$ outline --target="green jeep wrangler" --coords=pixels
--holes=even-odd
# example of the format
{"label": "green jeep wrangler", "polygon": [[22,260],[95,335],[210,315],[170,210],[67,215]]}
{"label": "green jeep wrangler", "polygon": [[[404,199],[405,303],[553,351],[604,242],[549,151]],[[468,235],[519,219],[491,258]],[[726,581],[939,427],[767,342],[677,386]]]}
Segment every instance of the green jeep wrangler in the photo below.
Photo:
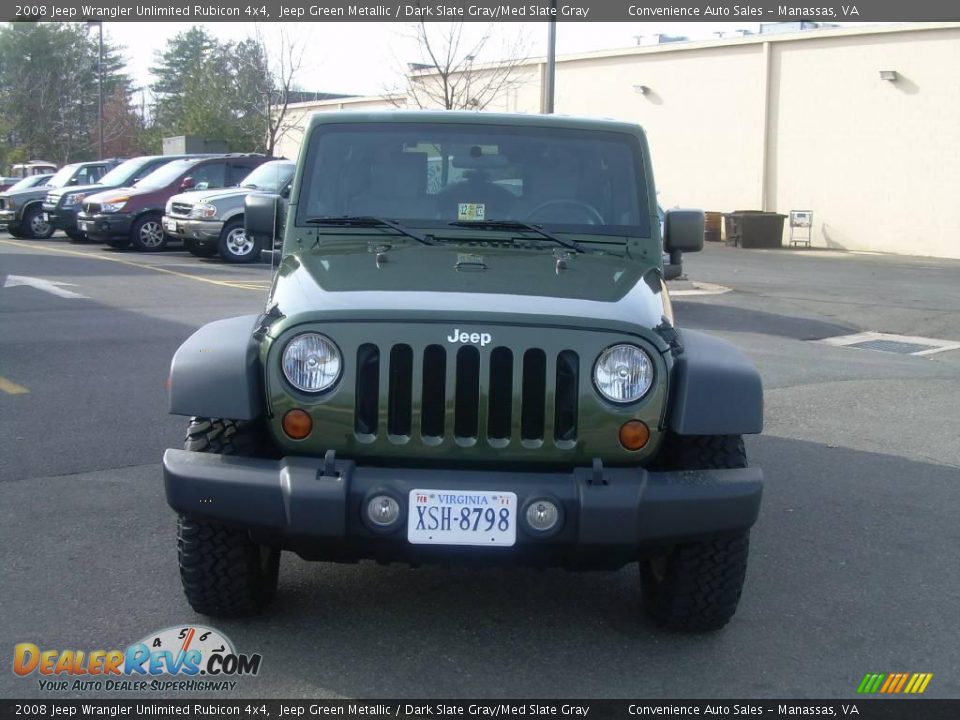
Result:
{"label": "green jeep wrangler", "polygon": [[762,387],[757,371],[734,346],[708,335],[676,328],[662,269],[662,247],[675,255],[703,247],[703,212],[671,209],[660,227],[649,151],[642,128],[631,124],[555,117],[446,112],[316,113],[308,126],[288,200],[249,196],[245,218],[249,234],[268,238],[279,225],[276,208],[284,207],[282,255],[263,314],[217,321],[199,329],[177,350],[170,372],[170,412],[190,417],[184,449],[167,449],[162,462],[167,500],[179,516],[179,561],[185,595],[196,612],[234,617],[263,610],[276,591],[281,550],[324,561],[519,563],[613,570],[638,561],[645,610],[662,626],[683,630],[716,630],[734,615],[745,577],[749,531],[760,510],[762,471],[748,467],[742,436],[762,430]]}

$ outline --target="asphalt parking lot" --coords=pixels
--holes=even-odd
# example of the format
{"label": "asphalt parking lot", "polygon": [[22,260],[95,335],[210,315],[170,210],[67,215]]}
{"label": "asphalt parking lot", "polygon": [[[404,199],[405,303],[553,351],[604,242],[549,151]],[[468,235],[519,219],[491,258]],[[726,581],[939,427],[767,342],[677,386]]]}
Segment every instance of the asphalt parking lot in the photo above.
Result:
{"label": "asphalt parking lot", "polygon": [[[960,350],[917,356],[827,345],[820,340],[869,330],[960,342],[960,261],[801,251],[747,251],[715,246],[685,259],[689,279],[679,289],[719,293],[675,295],[678,324],[718,333],[742,347],[758,365],[766,387],[766,433],[747,440],[751,462],[764,467],[767,483],[760,519],[754,530],[747,584],[738,614],[725,630],[708,636],[675,635],[657,630],[640,612],[636,567],[611,574],[309,564],[285,554],[277,601],[263,618],[209,622],[189,610],[178,583],[174,516],[163,499],[159,461],[164,448],[179,446],[186,419],[167,416],[164,383],[172,352],[196,327],[211,320],[260,310],[270,280],[269,265],[231,266],[173,251],[147,256],[70,243],[58,236],[48,241],[17,241],[0,232],[0,568],[0,653],[6,656],[19,641],[54,648],[121,648],[155,630],[198,621],[222,629],[242,652],[263,653],[261,675],[243,681],[238,696],[255,697],[850,697],[866,672],[933,672],[927,697],[960,697],[960,561]],[[37,681],[0,672],[0,697],[41,696]]]}

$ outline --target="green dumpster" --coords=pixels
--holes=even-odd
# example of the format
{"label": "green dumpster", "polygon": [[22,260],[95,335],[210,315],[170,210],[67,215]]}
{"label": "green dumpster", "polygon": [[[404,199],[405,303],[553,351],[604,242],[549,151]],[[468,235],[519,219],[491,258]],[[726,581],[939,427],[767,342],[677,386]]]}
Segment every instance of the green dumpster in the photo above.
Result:
{"label": "green dumpster", "polygon": [[745,248],[782,248],[783,226],[786,215],[770,212],[751,210],[742,210],[724,215],[727,244]]}

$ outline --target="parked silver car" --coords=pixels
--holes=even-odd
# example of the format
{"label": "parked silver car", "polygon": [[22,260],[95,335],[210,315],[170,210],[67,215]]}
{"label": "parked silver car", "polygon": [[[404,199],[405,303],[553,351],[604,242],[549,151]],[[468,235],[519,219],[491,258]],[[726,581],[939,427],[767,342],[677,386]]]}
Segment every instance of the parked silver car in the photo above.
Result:
{"label": "parked silver car", "polygon": [[186,249],[197,257],[211,257],[218,254],[224,261],[236,263],[256,262],[259,258],[262,244],[261,239],[246,235],[244,228],[244,199],[249,192],[258,191],[281,194],[292,180],[295,164],[287,160],[275,160],[263,164],[254,170],[236,187],[195,191],[175,195],[167,202],[162,222],[165,234],[182,240]]}

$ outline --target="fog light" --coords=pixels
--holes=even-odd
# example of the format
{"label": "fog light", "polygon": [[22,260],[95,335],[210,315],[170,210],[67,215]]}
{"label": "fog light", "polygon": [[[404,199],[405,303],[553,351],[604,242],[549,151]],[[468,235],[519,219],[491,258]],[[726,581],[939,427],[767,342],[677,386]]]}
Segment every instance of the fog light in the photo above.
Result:
{"label": "fog light", "polygon": [[535,530],[541,532],[549,531],[556,525],[559,519],[559,510],[556,504],[548,500],[542,499],[533,502],[529,505],[526,511],[526,520],[529,526]]}
{"label": "fog light", "polygon": [[632,451],[636,451],[642,449],[648,442],[650,435],[649,429],[646,424],[638,420],[630,420],[621,427],[619,433],[619,439],[622,446],[626,449]]}
{"label": "fog light", "polygon": [[399,517],[400,511],[399,503],[392,497],[385,495],[379,495],[372,498],[367,505],[367,514],[370,521],[380,527],[386,527],[395,523]]}
{"label": "fog light", "polygon": [[301,409],[294,409],[289,411],[283,416],[282,425],[284,432],[291,438],[297,440],[301,440],[307,437],[312,430],[312,419],[308,413]]}

